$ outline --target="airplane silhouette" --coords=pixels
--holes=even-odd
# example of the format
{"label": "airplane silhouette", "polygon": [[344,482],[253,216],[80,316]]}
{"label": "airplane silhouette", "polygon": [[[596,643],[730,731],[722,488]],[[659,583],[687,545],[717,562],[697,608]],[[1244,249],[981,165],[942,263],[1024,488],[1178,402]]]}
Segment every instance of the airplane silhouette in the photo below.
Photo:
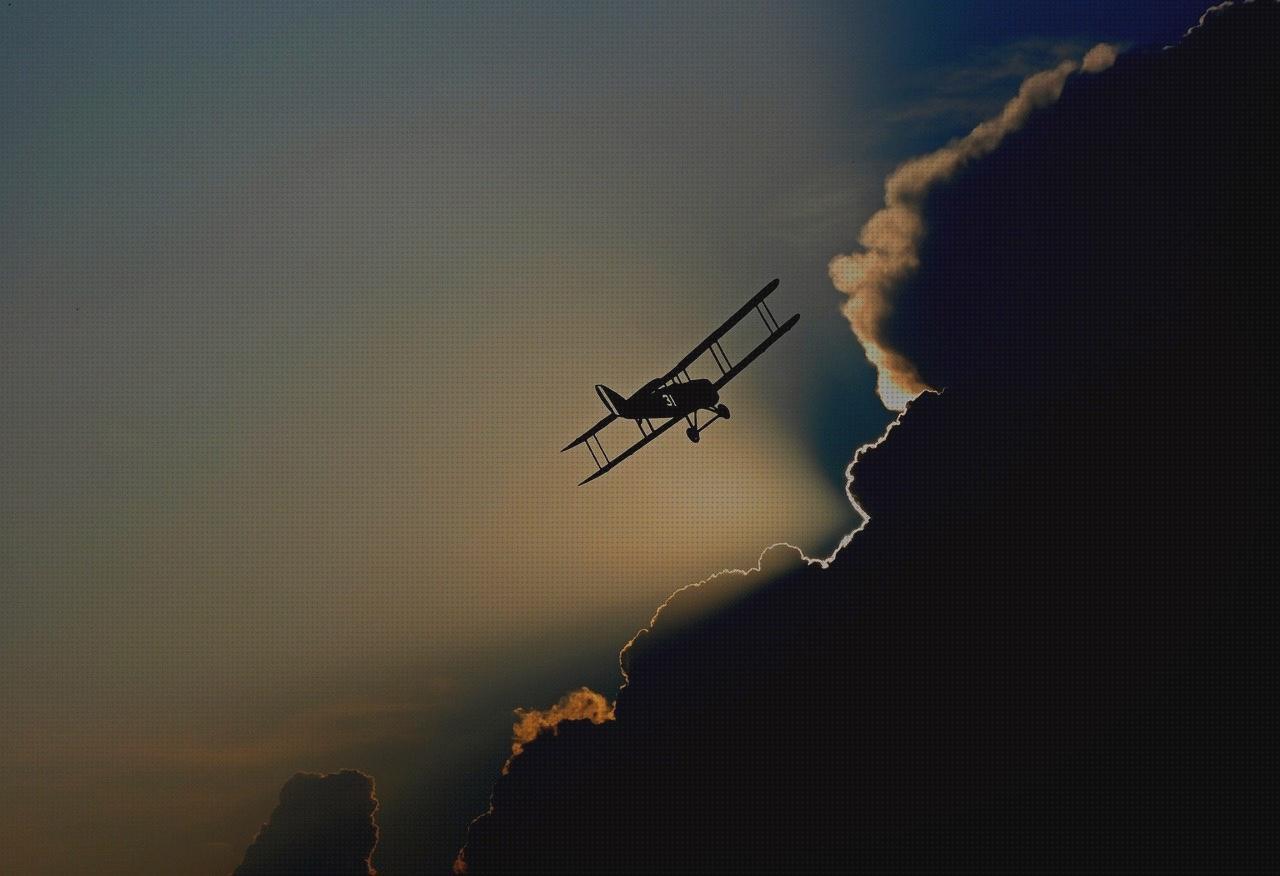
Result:
{"label": "airplane silhouette", "polygon": [[638,421],[654,418],[692,416],[690,426],[686,431],[687,437],[696,444],[700,439],[699,430],[696,426],[696,414],[703,409],[726,419],[730,416],[728,406],[719,403],[719,392],[710,380],[700,379],[666,385],[659,379],[647,384],[629,398],[625,398],[608,387],[601,384],[596,386],[596,391],[615,416]]}
{"label": "airplane silhouette", "polygon": [[[647,383],[628,398],[602,384],[595,385],[597,393],[609,412],[607,416],[563,448],[563,452],[581,444],[587,445],[598,470],[581,481],[581,485],[602,476],[682,419],[688,424],[686,434],[690,441],[697,443],[703,431],[713,422],[731,417],[728,407],[720,402],[719,390],[797,323],[800,315],[794,315],[781,325],[776,321],[765,300],[780,284],[775,278],[666,374]],[[753,309],[759,314],[769,335],[737,363],[731,362],[719,341]],[[599,434],[617,419],[635,420],[642,437],[617,456],[610,458],[600,441]],[[721,375],[715,380],[690,378],[688,368],[705,353],[711,354]],[[711,413],[712,417],[699,425],[698,414],[704,411]],[[655,427],[653,419],[667,420]]]}

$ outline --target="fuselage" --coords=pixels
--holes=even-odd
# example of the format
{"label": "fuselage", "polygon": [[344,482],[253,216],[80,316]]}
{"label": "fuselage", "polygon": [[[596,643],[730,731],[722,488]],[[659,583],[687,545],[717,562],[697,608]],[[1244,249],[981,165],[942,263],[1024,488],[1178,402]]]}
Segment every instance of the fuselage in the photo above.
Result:
{"label": "fuselage", "polygon": [[702,409],[713,409],[719,400],[719,394],[710,380],[699,379],[687,382],[642,389],[626,400],[625,404],[619,406],[619,415],[631,419],[680,417]]}

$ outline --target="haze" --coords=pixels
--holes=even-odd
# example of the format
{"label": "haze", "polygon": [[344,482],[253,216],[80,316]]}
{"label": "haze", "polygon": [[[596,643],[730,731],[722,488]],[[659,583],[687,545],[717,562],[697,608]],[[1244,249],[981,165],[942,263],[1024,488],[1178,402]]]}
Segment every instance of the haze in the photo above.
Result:
{"label": "haze", "polygon": [[[571,685],[610,683],[613,653],[672,590],[722,568],[751,566],[764,546],[784,540],[824,555],[858,520],[843,494],[843,466],[888,420],[826,271],[882,197],[881,184],[891,165],[997,107],[1020,71],[974,79],[941,108],[924,102],[945,70],[996,70],[1011,57],[1054,58],[1096,39],[1137,35],[1089,21],[973,19],[907,4],[837,11],[823,6],[483,6],[122,8],[16,3],[0,12],[0,454],[1,687],[0,842],[24,872],[228,872],[292,772],[358,766],[377,775],[387,825],[397,802],[436,792],[475,814],[516,705],[546,705]],[[693,448],[675,431],[605,479],[578,489],[590,459],[556,451],[603,414],[593,383],[629,392],[663,371],[752,293],[778,275],[775,313],[802,312],[802,323],[726,391],[734,415]]]}

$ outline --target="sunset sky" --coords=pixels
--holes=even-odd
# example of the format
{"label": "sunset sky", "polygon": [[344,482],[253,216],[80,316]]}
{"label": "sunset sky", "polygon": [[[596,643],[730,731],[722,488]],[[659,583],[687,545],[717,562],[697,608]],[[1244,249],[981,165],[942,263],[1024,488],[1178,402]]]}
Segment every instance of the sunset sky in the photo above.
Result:
{"label": "sunset sky", "polygon": [[[15,1],[0,9],[0,729],[0,847],[28,873],[229,872],[293,772],[357,767],[377,776],[387,874],[458,847],[468,818],[483,810],[516,706],[545,706],[570,687],[615,685],[617,651],[671,591],[726,567],[748,567],[775,541],[824,556],[859,520],[844,494],[844,466],[889,420],[826,270],[883,200],[883,179],[900,162],[961,135],[1002,106],[1025,76],[1104,40],[1122,45],[1173,42],[1201,10],[1201,3],[550,4],[295,4],[71,5]],[[675,431],[602,480],[578,488],[590,458],[557,450],[603,414],[593,383],[629,392],[664,371],[773,276],[775,314],[802,313],[801,324],[724,392],[735,414],[694,448]]]}

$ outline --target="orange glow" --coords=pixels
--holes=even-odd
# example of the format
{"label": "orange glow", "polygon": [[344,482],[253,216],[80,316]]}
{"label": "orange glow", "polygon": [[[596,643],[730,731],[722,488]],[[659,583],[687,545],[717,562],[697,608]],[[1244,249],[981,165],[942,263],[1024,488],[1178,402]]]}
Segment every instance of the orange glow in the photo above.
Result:
{"label": "orange glow", "polygon": [[[524,746],[532,742],[546,730],[556,734],[558,725],[563,721],[580,720],[589,720],[594,724],[601,724],[614,718],[614,706],[602,695],[584,687],[566,694],[558,702],[545,710],[529,709],[516,709],[518,720],[513,726],[512,759],[522,753]],[[510,759],[502,770],[504,774],[508,772]]]}

